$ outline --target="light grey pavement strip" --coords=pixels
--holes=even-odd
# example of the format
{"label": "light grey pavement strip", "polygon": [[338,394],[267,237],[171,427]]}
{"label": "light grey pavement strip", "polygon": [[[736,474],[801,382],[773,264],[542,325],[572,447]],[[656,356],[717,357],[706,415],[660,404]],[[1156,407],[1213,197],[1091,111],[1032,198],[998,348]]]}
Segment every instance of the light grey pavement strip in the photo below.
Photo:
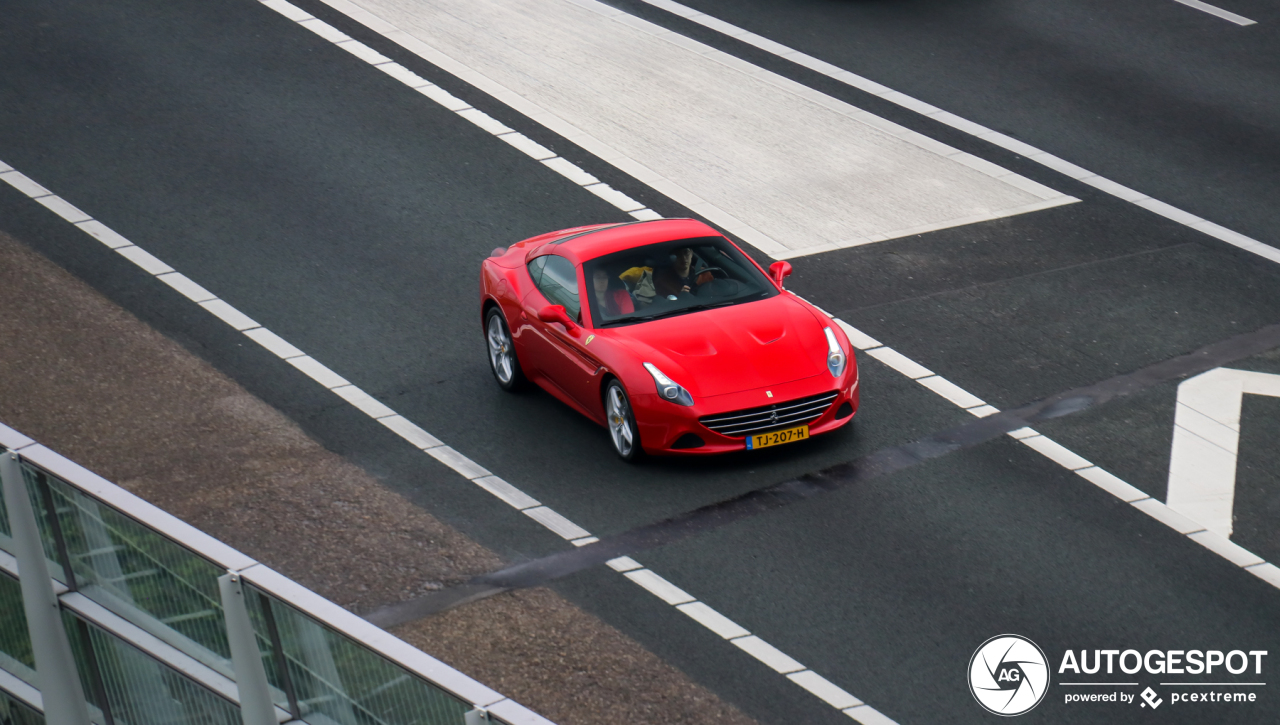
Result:
{"label": "light grey pavement strip", "polygon": [[1199,0],[1173,0],[1184,5],[1207,13],[1229,21],[1241,26],[1247,26],[1257,22],[1244,17],[1203,2]]}
{"label": "light grey pavement strip", "polygon": [[673,0],[641,0],[648,4],[667,11],[756,47],[764,51],[806,67],[828,77],[918,113],[1015,153],[1121,199],[1274,262],[1280,262],[1280,249],[1243,235],[1105,178],[1037,148],[889,88],[876,82],[703,13]]}
{"label": "light grey pavement strip", "polygon": [[[499,499],[519,510],[523,510],[515,503],[532,499],[507,482],[502,481],[508,488],[500,488],[506,495],[501,495],[490,487],[479,483],[481,481],[491,481],[496,478],[485,469],[443,443],[416,425],[393,412],[393,414],[376,419],[417,447],[432,455],[468,479],[476,482]],[[916,380],[948,400],[956,404],[974,402],[977,404],[964,408],[969,412],[980,417],[999,411],[992,406],[987,405],[974,396],[922,366],[844,322],[836,319],[849,336],[856,347],[881,360],[893,360],[895,368],[908,377]],[[1075,471],[1083,478],[1130,503],[1140,510],[1183,534],[1192,534],[1204,531],[1204,527],[1196,525],[1159,502],[1142,494],[1143,499],[1128,499],[1125,494],[1138,490],[1091,464]],[[261,342],[265,348],[290,362],[330,390],[351,385],[340,376],[307,356],[307,370],[298,365],[299,354],[286,357],[282,353],[302,352],[264,328],[258,327],[242,331],[253,340]],[[671,590],[684,594],[688,599],[679,599],[677,608],[698,601],[655,573],[645,569],[629,557],[621,557],[610,562],[611,567],[626,574],[633,581],[665,601]],[[1228,552],[1210,540],[1202,537],[1193,541],[1218,554],[1234,564],[1238,561],[1258,561],[1242,568],[1280,589],[1280,568],[1268,563],[1238,547]],[[388,24],[343,0],[323,0],[328,4],[350,15],[356,20],[394,40],[397,34],[404,35]],[[126,250],[138,248],[130,244],[121,245],[122,237],[97,222],[87,220],[76,224],[88,233],[132,260]],[[737,646],[768,665],[773,666],[770,661],[775,659],[772,653],[780,651],[751,634],[732,639]],[[895,722],[868,705],[858,704],[840,710],[852,718],[867,725],[886,725]],[[792,680],[828,703],[840,701],[843,696],[861,703],[858,699],[823,679],[830,687],[806,686],[806,682],[812,684],[819,680],[803,678],[799,681]],[[11,176],[10,167],[0,162],[0,178],[36,199],[32,192],[44,196],[50,193],[22,175]],[[1015,439],[1041,438],[1034,445],[1033,450],[1044,449],[1073,456],[1072,460],[1081,458],[1058,444],[1027,428],[1008,434]],[[704,615],[709,610],[719,617],[715,620],[720,626],[726,622],[743,631],[748,631],[707,607],[707,610],[680,608],[681,611],[719,635],[719,631],[706,623],[711,620]],[[286,15],[311,17],[281,0],[269,0],[262,3]],[[556,513],[554,521],[567,523],[574,527],[573,533],[578,536],[567,536],[553,529],[549,529],[566,539],[580,541],[584,538],[589,538],[590,533]],[[561,159],[560,168],[570,167],[569,172],[560,172],[581,186],[590,186],[580,183],[583,176],[589,176],[566,160]],[[459,110],[467,110],[467,105],[436,86],[430,86],[441,92],[432,97],[443,105],[451,99],[464,107]],[[512,105],[513,95],[508,90],[500,100]],[[309,22],[304,19],[303,26],[311,27],[320,21]],[[640,209],[653,217],[646,218],[658,218],[652,210]],[[533,158],[546,163],[544,159],[536,159],[535,152],[525,151]],[[748,638],[752,644],[744,646],[740,641]],[[655,189],[662,191],[661,184],[651,184]],[[695,611],[705,616],[695,617],[691,611]],[[414,44],[396,40],[407,47]],[[756,646],[755,641],[761,642],[765,647]],[[475,77],[474,73],[467,72],[468,76]],[[513,492],[521,496],[510,496]],[[551,513],[556,512],[542,506]],[[643,572],[641,576],[630,576]],[[1069,459],[1059,455],[1064,461]],[[1054,460],[1062,466],[1062,461]],[[152,260],[159,261],[147,254]],[[799,671],[808,671],[801,667]],[[547,163],[552,168],[557,167]]]}
{"label": "light grey pavement strip", "polygon": [[[303,613],[339,631],[399,665],[476,706],[489,710],[513,725],[555,725],[541,716],[280,574],[235,549],[40,444],[0,422],[0,447],[20,453],[22,458],[131,518],[143,522],[150,528],[222,568],[237,572],[257,587],[287,602]],[[222,676],[87,599],[62,587],[57,593],[69,607],[116,633],[127,633],[129,640],[144,644],[152,655],[218,689]],[[15,558],[0,551],[0,567],[16,575]],[[220,693],[229,697],[224,682]]]}
{"label": "light grey pavement strip", "polygon": [[528,0],[520,4],[493,0],[324,0],[327,4],[514,109],[776,258],[800,256],[1034,211],[1076,201],[1066,195],[778,75],[593,0]]}

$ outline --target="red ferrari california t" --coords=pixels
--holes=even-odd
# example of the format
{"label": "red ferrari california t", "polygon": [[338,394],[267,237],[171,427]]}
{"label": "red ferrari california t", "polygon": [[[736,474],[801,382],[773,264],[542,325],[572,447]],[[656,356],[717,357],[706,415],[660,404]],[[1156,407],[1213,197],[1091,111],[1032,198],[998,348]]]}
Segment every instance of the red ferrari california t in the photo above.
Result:
{"label": "red ferrari california t", "polygon": [[841,329],[822,312],[781,287],[792,266],[784,261],[774,262],[767,273],[729,240],[704,223],[684,218],[579,227],[540,235],[494,251],[482,264],[480,284],[482,321],[491,369],[500,387],[514,391],[532,381],[569,406],[607,428],[616,453],[628,462],[643,454],[709,454],[785,444],[839,428],[853,418],[859,404],[858,373],[852,347]]}

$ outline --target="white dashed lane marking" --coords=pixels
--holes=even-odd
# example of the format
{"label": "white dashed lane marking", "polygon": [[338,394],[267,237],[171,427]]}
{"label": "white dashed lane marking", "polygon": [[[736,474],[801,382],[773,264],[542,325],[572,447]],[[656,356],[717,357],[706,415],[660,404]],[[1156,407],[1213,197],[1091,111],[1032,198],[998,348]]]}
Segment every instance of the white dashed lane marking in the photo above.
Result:
{"label": "white dashed lane marking", "polygon": [[1256,21],[1244,17],[1198,0],[1173,0],[1181,4],[1204,12],[1229,21],[1241,26],[1246,26],[1256,24]]}

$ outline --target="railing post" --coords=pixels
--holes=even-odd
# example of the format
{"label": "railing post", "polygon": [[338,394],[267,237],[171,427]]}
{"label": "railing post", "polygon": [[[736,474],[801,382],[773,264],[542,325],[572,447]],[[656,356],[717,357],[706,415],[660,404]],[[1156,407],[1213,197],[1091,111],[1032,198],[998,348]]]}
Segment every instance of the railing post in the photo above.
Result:
{"label": "railing post", "polygon": [[270,695],[268,682],[248,613],[240,578],[237,573],[229,571],[218,580],[233,668],[240,701],[242,725],[278,725],[274,705]]}
{"label": "railing post", "polygon": [[19,572],[19,580],[43,701],[45,721],[50,725],[90,725],[87,703],[63,623],[60,609],[49,572],[34,511],[24,482],[18,454],[5,450],[0,456],[0,475]]}
{"label": "railing post", "polygon": [[464,714],[464,725],[489,725],[491,721],[488,716],[488,712],[480,707],[469,711]]}

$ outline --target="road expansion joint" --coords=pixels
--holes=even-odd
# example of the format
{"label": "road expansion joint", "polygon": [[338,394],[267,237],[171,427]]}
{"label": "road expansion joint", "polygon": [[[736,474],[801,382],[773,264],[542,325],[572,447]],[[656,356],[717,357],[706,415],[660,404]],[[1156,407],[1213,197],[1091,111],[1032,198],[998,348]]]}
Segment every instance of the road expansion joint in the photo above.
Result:
{"label": "road expansion joint", "polygon": [[[475,577],[465,585],[466,602],[521,588],[536,587],[595,566],[621,560],[634,565],[630,556],[696,536],[845,487],[888,476],[921,463],[988,442],[1004,434],[1190,538],[1245,569],[1267,563],[1238,547],[1214,546],[1195,536],[1206,528],[1167,507],[1027,425],[1066,417],[1169,381],[1196,375],[1280,346],[1280,324],[1227,339],[1132,372],[1001,412],[971,396],[962,400],[979,420],[962,426],[946,429],[912,442],[883,449],[854,460],[759,489],[618,534],[605,536],[589,545]],[[444,590],[366,614],[370,620],[389,627],[459,606],[459,595]],[[862,336],[866,353],[889,350],[877,341]],[[927,387],[939,377],[926,371],[916,380]],[[909,359],[885,357],[905,367]]]}

